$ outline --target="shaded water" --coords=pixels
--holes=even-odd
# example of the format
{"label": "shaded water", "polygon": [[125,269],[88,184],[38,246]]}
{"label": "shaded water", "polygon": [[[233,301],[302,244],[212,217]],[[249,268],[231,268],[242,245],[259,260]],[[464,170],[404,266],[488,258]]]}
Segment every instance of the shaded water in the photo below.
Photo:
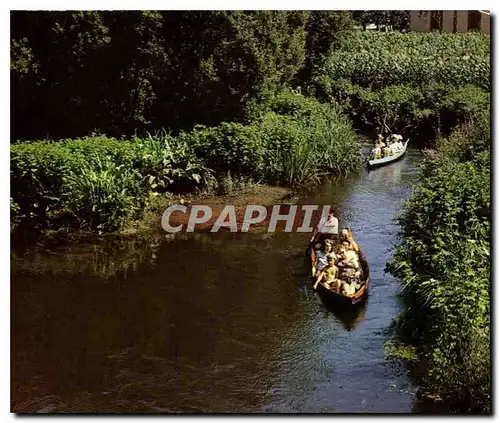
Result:
{"label": "shaded water", "polygon": [[167,241],[138,240],[120,244],[106,241],[85,247],[68,245],[52,251],[38,251],[12,260],[12,409],[17,412],[43,411],[112,412],[416,412],[415,389],[404,371],[390,365],[383,354],[384,332],[399,311],[396,280],[383,272],[398,230],[393,220],[416,182],[418,151],[410,149],[401,161],[373,171],[366,171],[347,180],[326,184],[301,202],[307,204],[335,204],[341,225],[349,223],[370,264],[371,284],[369,301],[366,306],[355,312],[340,314],[327,308],[311,289],[303,251],[311,234],[227,234],[196,234]]}

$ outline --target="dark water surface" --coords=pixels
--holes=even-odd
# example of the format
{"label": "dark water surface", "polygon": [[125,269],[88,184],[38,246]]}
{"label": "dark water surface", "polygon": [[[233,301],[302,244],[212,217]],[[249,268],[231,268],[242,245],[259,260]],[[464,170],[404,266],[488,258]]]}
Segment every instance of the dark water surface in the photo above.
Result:
{"label": "dark water surface", "polygon": [[217,233],[179,237],[174,241],[137,240],[119,243],[104,241],[97,245],[81,246],[70,245],[50,251],[39,251],[12,259],[12,351],[12,410],[18,412],[42,411],[105,412],[408,412],[421,410],[415,402],[415,387],[402,369],[392,366],[384,356],[385,331],[400,310],[397,296],[398,282],[383,271],[396,239],[397,226],[392,220],[416,183],[418,151],[410,149],[401,161],[373,171],[366,171],[347,180],[324,185],[312,196],[300,200],[305,204],[335,204],[341,225],[349,223],[369,262],[371,275],[370,297],[366,306],[354,313],[340,314],[327,308],[311,289],[303,251],[311,234],[239,234]]}

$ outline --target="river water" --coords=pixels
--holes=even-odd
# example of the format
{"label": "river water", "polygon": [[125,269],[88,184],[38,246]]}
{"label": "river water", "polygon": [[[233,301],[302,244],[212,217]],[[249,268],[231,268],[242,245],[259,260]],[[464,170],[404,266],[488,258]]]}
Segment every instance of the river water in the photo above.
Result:
{"label": "river water", "polygon": [[11,349],[12,411],[19,412],[258,412],[272,413],[379,412],[402,413],[425,411],[425,406],[416,402],[416,387],[404,370],[390,363],[384,355],[383,346],[388,337],[386,330],[400,311],[397,280],[383,272],[396,240],[397,225],[393,220],[416,183],[420,153],[410,148],[403,159],[388,166],[356,175],[346,180],[325,184],[301,200],[305,204],[334,204],[341,225],[349,224],[370,265],[370,295],[366,306],[353,313],[341,314],[326,307],[310,287],[309,269],[304,259],[304,251],[310,234],[298,233],[196,234],[171,240],[148,237],[121,242],[106,240],[90,245],[66,245],[13,257],[11,292]]}

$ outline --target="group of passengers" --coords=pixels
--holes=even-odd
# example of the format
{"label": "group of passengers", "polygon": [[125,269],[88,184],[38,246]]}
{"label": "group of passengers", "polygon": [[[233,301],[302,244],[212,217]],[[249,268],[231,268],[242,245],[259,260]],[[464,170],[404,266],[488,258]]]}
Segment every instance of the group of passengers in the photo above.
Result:
{"label": "group of passengers", "polygon": [[375,145],[372,149],[370,153],[370,160],[374,160],[390,156],[395,154],[401,151],[404,147],[402,142],[403,138],[400,134],[393,134],[387,137],[384,143],[383,135],[379,134],[376,141],[375,140]]}
{"label": "group of passengers", "polygon": [[359,247],[352,237],[352,235],[348,229],[342,229],[339,238],[340,243],[325,234],[319,233],[317,238],[321,241],[321,249],[316,253],[315,274],[315,289],[320,282],[326,287],[338,293],[349,296],[354,294],[361,285],[361,277],[362,271],[358,254],[359,252]]}

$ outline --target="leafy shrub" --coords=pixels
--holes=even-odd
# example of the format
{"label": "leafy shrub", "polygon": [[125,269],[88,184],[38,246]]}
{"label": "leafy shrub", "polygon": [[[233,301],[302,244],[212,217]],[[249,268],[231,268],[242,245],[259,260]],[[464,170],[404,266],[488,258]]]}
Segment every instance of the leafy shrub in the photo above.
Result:
{"label": "leafy shrub", "polygon": [[[404,298],[408,306],[399,323],[400,333],[410,341],[420,347],[421,353],[428,363],[429,371],[426,382],[437,393],[455,400],[467,409],[487,411],[491,408],[490,349],[490,226],[491,213],[490,190],[490,166],[489,135],[480,122],[477,127],[472,123],[457,129],[450,138],[438,140],[438,152],[424,164],[420,184],[407,203],[400,219],[403,244],[396,250],[393,261],[387,266],[393,274],[401,278]],[[478,139],[485,136],[485,140]]]}
{"label": "leafy shrub", "polygon": [[260,177],[264,170],[262,167],[263,141],[259,136],[259,132],[258,128],[252,125],[244,125],[236,123],[223,123],[215,127],[206,127],[198,125],[190,133],[181,133],[178,138],[183,140],[193,148],[196,155],[202,159],[206,166],[218,173],[224,174],[229,171],[234,175],[247,175],[256,177]]}
{"label": "leafy shrub", "polygon": [[141,195],[145,187],[140,174],[132,169],[126,168],[124,164],[118,165],[107,157],[102,158],[96,158],[94,163],[85,163],[65,177],[64,184],[64,205],[78,220],[81,228],[105,232],[109,232],[119,229],[124,222],[136,213],[138,205],[137,197]]}
{"label": "leafy shrub", "polygon": [[55,144],[47,142],[25,142],[11,146],[11,195],[14,201],[19,207],[21,213],[45,216],[50,211],[59,207],[61,202],[63,178],[68,170],[68,152]]}
{"label": "leafy shrub", "polygon": [[330,115],[335,119],[341,120],[347,122],[343,115],[343,112],[335,106],[334,101],[330,103],[325,103],[319,102],[316,98],[302,94],[297,90],[285,88],[276,92],[267,92],[259,97],[259,101],[254,103],[248,108],[247,113],[250,122],[257,122],[263,118],[268,112],[273,112],[280,115],[288,115],[299,118],[308,118],[316,116],[326,116]]}
{"label": "leafy shrub", "polygon": [[254,104],[248,113],[252,120],[252,125],[258,128],[259,137],[262,141],[264,180],[274,184],[297,185],[317,183],[325,174],[344,174],[360,167],[359,147],[356,141],[354,132],[342,109],[333,104],[322,103],[311,97],[305,96],[293,90],[285,89],[262,97],[259,104]]}
{"label": "leafy shrub", "polygon": [[194,148],[197,155],[203,159],[206,165],[221,175],[226,175],[229,171],[233,177],[244,176],[274,184],[291,186],[317,183],[321,177],[330,174],[345,174],[360,167],[359,147],[356,142],[355,135],[348,120],[341,109],[330,104],[322,103],[311,97],[307,97],[291,90],[284,90],[276,93],[269,93],[258,103],[254,103],[248,112],[250,119],[249,124],[226,123],[210,128],[198,126],[191,132],[182,134]]}
{"label": "leafy shrub", "polygon": [[425,142],[433,140],[441,133],[447,135],[459,124],[478,118],[483,115],[489,117],[490,93],[476,86],[468,85],[461,87],[450,87],[443,84],[437,84],[433,83],[422,87],[413,87],[409,85],[391,85],[378,89],[372,89],[354,85],[348,80],[330,81],[326,79],[323,94],[328,101],[339,103],[349,115],[356,127],[365,131],[390,132],[398,132]]}
{"label": "leafy shrub", "polygon": [[[25,142],[11,145],[11,194],[13,202],[19,207],[17,214],[29,219],[39,219],[44,225],[53,217],[69,209],[84,227],[104,231],[113,230],[129,216],[123,209],[137,210],[142,208],[151,190],[160,191],[181,189],[187,190],[204,183],[212,175],[183,139],[177,139],[165,134],[155,134],[142,139],[136,138],[132,141],[120,140],[103,137],[93,137],[55,142]],[[132,180],[141,182],[141,189],[130,196]],[[114,214],[109,210],[115,202],[119,210]],[[114,170],[110,163],[117,167],[120,172]],[[95,216],[101,212],[101,218]]]}
{"label": "leafy shrub", "polygon": [[182,136],[174,137],[165,131],[158,131],[143,137],[135,137],[133,141],[135,160],[134,167],[142,175],[148,179],[152,189],[158,192],[173,191],[189,191],[199,184],[205,185],[208,179],[212,177],[212,172],[204,165],[202,160],[197,156],[194,146],[188,143],[189,140]]}
{"label": "leafy shrub", "polygon": [[334,117],[318,116],[309,119],[277,114],[270,111],[262,120],[260,130],[266,146],[265,162],[266,180],[276,185],[295,185],[314,184],[327,174],[342,174],[359,168],[360,164],[359,146],[352,128],[347,123],[336,121]]}

